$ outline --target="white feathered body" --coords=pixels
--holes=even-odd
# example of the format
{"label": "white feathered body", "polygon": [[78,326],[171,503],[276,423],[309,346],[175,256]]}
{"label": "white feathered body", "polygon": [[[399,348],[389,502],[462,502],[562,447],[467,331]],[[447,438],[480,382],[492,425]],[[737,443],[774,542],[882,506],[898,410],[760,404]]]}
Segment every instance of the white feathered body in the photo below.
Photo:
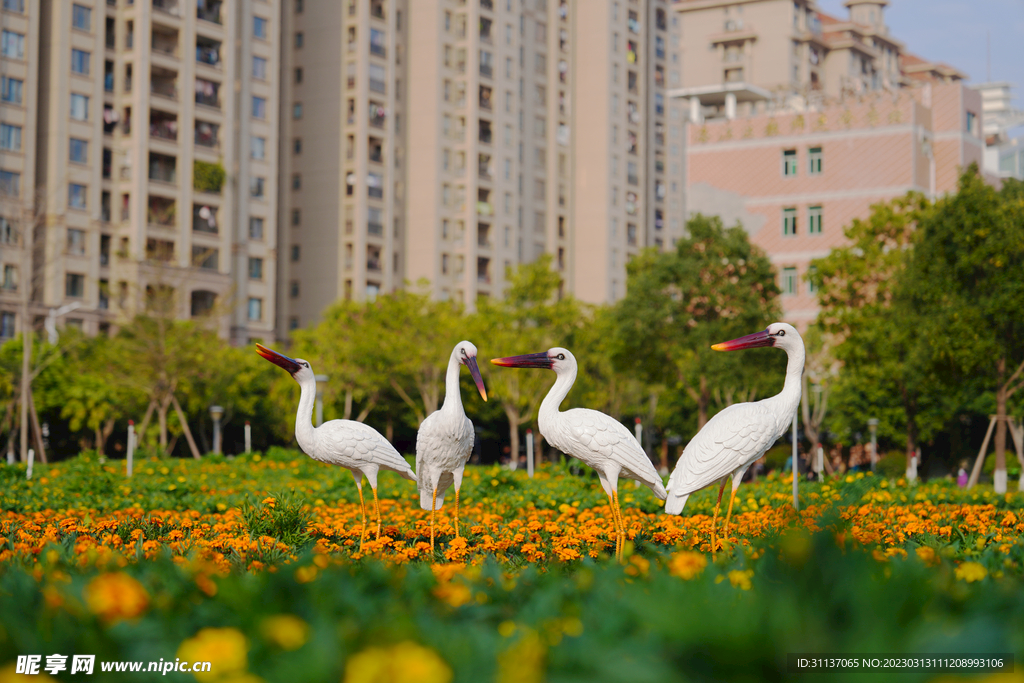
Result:
{"label": "white feathered body", "polygon": [[[415,481],[416,477],[408,463],[380,433],[366,424],[354,421],[337,419],[329,421],[312,430],[311,438],[307,435],[299,439],[299,445],[306,454],[316,460],[345,467],[355,472],[367,474],[368,470],[385,469],[395,471],[407,479]],[[374,476],[372,483],[376,486]]]}
{"label": "white feathered body", "polygon": [[772,410],[774,398],[761,401],[731,405],[714,416],[685,448],[669,480],[668,489],[670,493],[666,506],[666,513],[675,514],[681,512],[689,495],[739,470],[744,472],[770,448],[788,429],[792,421],[792,414],[783,417]]}
{"label": "white feathered body", "polygon": [[430,511],[433,495],[432,482],[437,481],[437,492],[436,509],[442,509],[446,491],[454,482],[454,472],[461,474],[472,453],[475,437],[472,421],[461,411],[447,411],[443,408],[428,416],[421,425],[417,436],[416,449],[416,466],[422,509]]}

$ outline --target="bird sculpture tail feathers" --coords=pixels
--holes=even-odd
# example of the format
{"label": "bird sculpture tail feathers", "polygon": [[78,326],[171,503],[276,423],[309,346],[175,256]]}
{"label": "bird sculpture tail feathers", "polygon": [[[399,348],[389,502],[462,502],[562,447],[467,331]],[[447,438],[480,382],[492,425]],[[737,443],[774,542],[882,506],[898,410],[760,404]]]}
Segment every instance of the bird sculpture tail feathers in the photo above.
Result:
{"label": "bird sculpture tail feathers", "polygon": [[690,494],[685,495],[673,495],[668,497],[666,501],[665,510],[666,514],[673,514],[677,515],[681,513]]}
{"label": "bird sculpture tail feathers", "polygon": [[405,479],[415,482],[417,481],[417,477],[414,471],[410,468],[406,470],[398,473]]}

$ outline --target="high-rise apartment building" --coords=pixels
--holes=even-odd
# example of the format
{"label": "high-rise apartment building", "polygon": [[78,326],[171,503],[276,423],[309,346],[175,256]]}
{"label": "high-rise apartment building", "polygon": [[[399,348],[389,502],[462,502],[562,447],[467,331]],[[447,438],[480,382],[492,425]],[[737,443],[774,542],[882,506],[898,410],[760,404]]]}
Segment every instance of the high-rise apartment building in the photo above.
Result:
{"label": "high-rise apartment building", "polygon": [[35,191],[23,184],[20,195],[37,217],[32,242],[31,288],[32,316],[74,301],[81,305],[67,319],[92,333],[142,309],[149,294],[170,292],[173,311],[181,319],[213,313],[222,320],[221,333],[237,343],[273,336],[276,265],[279,39],[278,0],[239,3],[214,0],[46,0],[25,3],[5,1],[5,25],[34,20],[30,12],[38,12],[38,40],[26,46],[24,60],[36,64],[35,77],[23,86],[39,99],[35,107],[2,108],[4,124],[18,116],[34,119],[36,146],[23,163],[34,164]]}
{"label": "high-rise apartment building", "polygon": [[665,0],[597,0],[587,3],[551,0],[356,0],[325,6],[293,0],[285,9],[284,28],[281,240],[290,253],[281,261],[280,331],[312,323],[337,298],[364,298],[425,279],[433,296],[473,305],[479,296],[502,296],[507,269],[549,252],[563,277],[563,290],[591,302],[613,301],[625,292],[625,265],[631,254],[648,245],[670,246],[682,229],[682,187],[668,158],[682,145],[682,115],[667,102],[666,89],[680,77],[678,23]]}
{"label": "high-rise apartment building", "polygon": [[739,221],[777,267],[786,318],[802,328],[817,317],[817,297],[806,278],[811,261],[846,243],[843,229],[854,219],[868,217],[873,203],[887,201],[914,189],[929,196],[955,189],[959,170],[982,159],[981,96],[961,83],[964,75],[954,68],[905,53],[903,43],[890,36],[884,22],[885,0],[846,0],[850,15],[845,21],[819,12],[812,0],[684,0],[676,4],[686,45],[709,47],[689,50],[682,86],[671,93],[689,106],[684,182],[688,212],[722,216],[727,225]]}

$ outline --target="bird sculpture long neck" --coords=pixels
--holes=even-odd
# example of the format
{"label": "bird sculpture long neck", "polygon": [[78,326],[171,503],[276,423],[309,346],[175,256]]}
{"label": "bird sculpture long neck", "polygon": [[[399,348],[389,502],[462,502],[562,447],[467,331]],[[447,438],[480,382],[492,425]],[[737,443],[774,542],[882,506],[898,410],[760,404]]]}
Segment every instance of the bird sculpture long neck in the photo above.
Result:
{"label": "bird sculpture long neck", "polygon": [[778,414],[788,416],[790,423],[800,402],[802,385],[802,376],[805,360],[805,350],[802,343],[796,350],[787,349],[788,360],[784,387],[780,393],[770,399],[778,404],[781,408]]}
{"label": "bird sculpture long neck", "polygon": [[556,381],[543,400],[539,411],[538,420],[544,432],[544,423],[557,417],[560,405],[571,389],[577,376],[577,367],[572,367],[557,375]]}
{"label": "bird sculpture long neck", "polygon": [[300,382],[300,399],[297,410],[295,432],[297,441],[301,449],[308,455],[312,455],[315,441],[315,429],[312,424],[313,409],[316,397],[316,383],[315,378]]}
{"label": "bird sculpture long neck", "polygon": [[460,372],[461,364],[456,354],[453,351],[448,365],[445,384],[446,389],[442,410],[446,412],[464,413],[464,410],[461,398],[460,381]]}

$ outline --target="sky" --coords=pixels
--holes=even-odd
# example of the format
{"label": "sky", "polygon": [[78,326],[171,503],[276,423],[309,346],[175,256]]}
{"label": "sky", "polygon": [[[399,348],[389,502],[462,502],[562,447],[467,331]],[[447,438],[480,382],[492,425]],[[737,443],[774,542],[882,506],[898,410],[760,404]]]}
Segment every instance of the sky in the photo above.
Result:
{"label": "sky", "polygon": [[[891,0],[884,13],[891,35],[905,43],[907,50],[926,59],[948,63],[969,76],[969,85],[988,81],[987,41],[991,51],[991,80],[1013,82],[1014,103],[1017,108],[1024,109],[1024,0]],[[848,18],[848,10],[843,5],[843,0],[817,0],[817,5],[822,11],[840,18]],[[1024,128],[1014,130],[1019,136]]]}

